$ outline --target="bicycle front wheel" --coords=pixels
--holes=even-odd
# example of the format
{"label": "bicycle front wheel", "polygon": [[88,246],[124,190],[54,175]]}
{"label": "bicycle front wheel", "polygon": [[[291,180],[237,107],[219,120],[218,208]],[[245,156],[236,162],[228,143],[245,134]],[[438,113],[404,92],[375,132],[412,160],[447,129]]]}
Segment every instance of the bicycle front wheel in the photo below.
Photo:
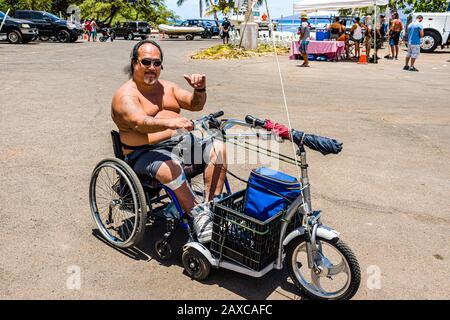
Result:
{"label": "bicycle front wheel", "polygon": [[286,254],[286,262],[289,274],[292,280],[301,293],[312,299],[327,300],[344,300],[352,298],[356,293],[360,285],[361,277],[360,267],[356,258],[352,251],[342,240],[338,239],[329,240],[318,237],[316,241],[319,250],[316,261],[318,268],[309,269],[307,257],[306,242],[304,237],[299,237],[289,243]]}

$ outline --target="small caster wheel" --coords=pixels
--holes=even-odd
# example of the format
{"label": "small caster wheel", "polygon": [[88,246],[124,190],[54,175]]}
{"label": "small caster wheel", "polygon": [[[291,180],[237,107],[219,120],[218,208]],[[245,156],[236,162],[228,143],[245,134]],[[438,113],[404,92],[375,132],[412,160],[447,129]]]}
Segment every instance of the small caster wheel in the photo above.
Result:
{"label": "small caster wheel", "polygon": [[170,244],[165,241],[161,239],[155,243],[155,250],[160,260],[169,260],[172,254],[172,250]]}
{"label": "small caster wheel", "polygon": [[209,261],[198,250],[191,248],[187,248],[183,253],[182,257],[182,261],[184,268],[186,272],[192,279],[200,281],[205,279],[210,273],[211,266]]}

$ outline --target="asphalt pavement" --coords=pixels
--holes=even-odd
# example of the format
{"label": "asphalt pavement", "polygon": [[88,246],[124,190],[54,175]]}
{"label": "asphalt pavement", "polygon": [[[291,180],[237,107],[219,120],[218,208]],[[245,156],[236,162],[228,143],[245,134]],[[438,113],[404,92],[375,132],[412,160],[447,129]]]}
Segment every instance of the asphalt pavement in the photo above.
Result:
{"label": "asphalt pavement", "polygon": [[[126,252],[109,246],[97,235],[90,211],[88,197],[89,181],[92,170],[101,159],[114,156],[109,132],[116,127],[109,116],[112,93],[128,78],[123,69],[129,62],[130,51],[136,41],[117,40],[111,43],[34,43],[27,45],[0,44],[0,220],[0,299],[301,299],[285,270],[272,272],[258,279],[225,270],[215,270],[205,282],[195,282],[184,274],[181,262],[181,246],[186,239],[182,231],[176,233],[173,258],[167,262],[159,263],[153,251],[154,242],[165,232],[163,225],[149,225],[141,246]],[[449,49],[431,54],[422,54],[417,61],[418,73],[403,71],[404,49],[398,62],[383,59],[377,64],[362,65],[346,62],[311,62],[311,68],[298,68],[299,62],[278,56],[292,126],[304,131],[334,138],[345,143],[342,154],[326,156],[308,151],[313,207],[323,211],[323,222],[341,232],[342,239],[353,249],[361,264],[362,282],[355,299],[449,299],[450,241],[450,76]],[[165,56],[163,77],[189,89],[182,74],[198,72],[207,74],[208,101],[204,110],[198,114],[183,113],[191,118],[223,109],[226,117],[242,119],[249,114],[285,123],[287,119],[276,60],[274,56],[232,61],[191,60],[189,55],[220,40],[160,40]],[[245,178],[257,164],[230,164],[230,170]],[[293,166],[282,165],[280,169],[295,176],[297,170]],[[286,142],[280,150],[293,153]],[[242,186],[232,179],[235,190]]]}

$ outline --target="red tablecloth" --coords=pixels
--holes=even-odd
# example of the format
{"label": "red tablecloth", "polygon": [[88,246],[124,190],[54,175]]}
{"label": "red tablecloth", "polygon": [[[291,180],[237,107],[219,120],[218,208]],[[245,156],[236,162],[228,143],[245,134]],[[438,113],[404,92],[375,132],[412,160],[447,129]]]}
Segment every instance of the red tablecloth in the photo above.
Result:
{"label": "red tablecloth", "polygon": [[[311,40],[309,43],[307,51],[308,54],[325,54],[329,60],[335,60],[340,60],[339,59],[344,51],[345,47],[345,41],[317,41]],[[291,44],[290,56],[288,57],[291,59],[296,59],[298,54],[300,54],[299,49],[299,41],[292,41]]]}

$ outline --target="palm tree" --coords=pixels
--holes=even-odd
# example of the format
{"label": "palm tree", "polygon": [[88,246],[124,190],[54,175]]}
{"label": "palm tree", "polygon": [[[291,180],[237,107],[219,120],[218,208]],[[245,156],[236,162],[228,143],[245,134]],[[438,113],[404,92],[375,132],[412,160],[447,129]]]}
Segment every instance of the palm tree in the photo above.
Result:
{"label": "palm tree", "polygon": [[[216,5],[217,0],[199,0],[199,4],[200,16],[201,18],[203,15],[203,8],[204,6],[209,7]],[[183,5],[186,1],[187,0],[177,0],[177,5],[179,6]],[[217,13],[214,13],[214,17],[217,22],[218,20],[218,18]]]}

